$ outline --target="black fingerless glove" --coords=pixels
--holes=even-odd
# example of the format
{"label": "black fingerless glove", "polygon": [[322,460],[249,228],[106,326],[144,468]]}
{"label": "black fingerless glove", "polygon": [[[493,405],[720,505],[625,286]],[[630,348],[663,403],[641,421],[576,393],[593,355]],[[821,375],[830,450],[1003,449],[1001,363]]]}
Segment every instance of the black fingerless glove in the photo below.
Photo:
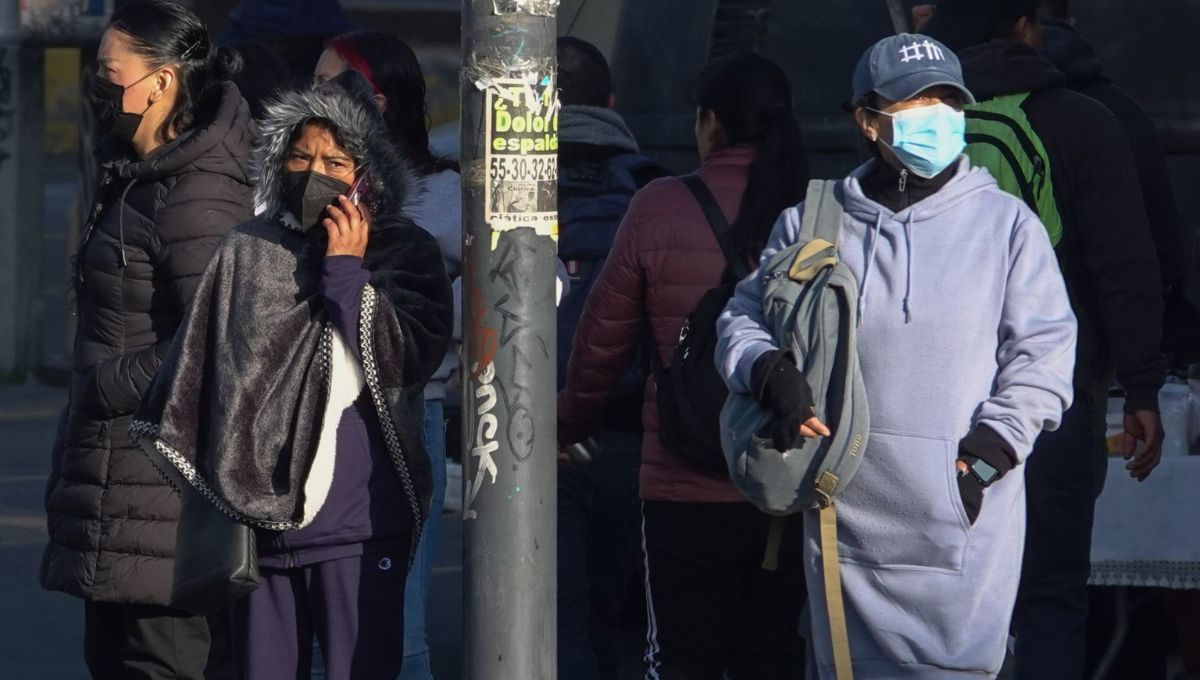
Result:
{"label": "black fingerless glove", "polygon": [[[959,457],[969,464],[977,459],[982,460],[996,469],[1001,477],[1013,469],[1017,462],[1016,453],[1008,443],[989,426],[980,424],[961,440],[958,447]],[[971,471],[958,474],[958,485],[963,504],[970,523],[974,524],[981,510],[983,499],[983,486]]]}
{"label": "black fingerless glove", "polygon": [[759,436],[770,438],[775,450],[786,451],[797,447],[802,438],[799,432],[800,425],[814,416],[814,401],[812,391],[803,374],[796,366],[790,354],[782,350],[773,350],[765,353],[756,360],[752,373],[752,389],[757,400],[770,411],[774,418]]}

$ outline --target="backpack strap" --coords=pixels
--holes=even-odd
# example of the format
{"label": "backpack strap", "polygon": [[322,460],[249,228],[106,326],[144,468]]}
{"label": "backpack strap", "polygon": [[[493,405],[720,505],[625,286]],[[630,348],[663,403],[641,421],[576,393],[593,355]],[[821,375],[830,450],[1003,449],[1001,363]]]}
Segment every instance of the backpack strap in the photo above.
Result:
{"label": "backpack strap", "polygon": [[805,207],[797,242],[804,243],[820,238],[836,246],[840,240],[843,212],[843,205],[836,194],[841,180],[811,180],[808,184],[805,201]]}
{"label": "backpack strap", "polygon": [[789,269],[789,277],[796,282],[812,281],[824,268],[838,264],[838,246],[842,223],[843,209],[836,193],[840,182],[829,180],[813,180],[808,186],[801,226],[796,241],[800,248]]}
{"label": "backpack strap", "polygon": [[838,557],[837,520],[835,506],[830,504],[822,507],[819,511],[821,555],[826,611],[831,638],[836,680],[853,680],[853,674]]}
{"label": "backpack strap", "polygon": [[698,175],[692,174],[680,178],[696,199],[702,209],[726,260],[727,265],[722,278],[723,283],[743,278],[751,272],[738,253],[732,252],[733,228],[726,219],[715,197]]}
{"label": "backpack strap", "polygon": [[[820,248],[802,248],[799,254],[806,257],[798,257],[790,273],[794,279],[808,272],[818,270],[828,264],[830,256],[836,264],[836,249],[840,240],[844,209],[837,193],[840,182],[833,180],[814,180],[809,183],[806,194],[805,207],[797,242],[808,245],[817,240],[824,241],[832,246],[832,253],[826,252],[831,248],[823,243]],[[823,503],[819,511],[821,562],[826,608],[827,624],[830,632],[836,680],[854,680],[838,556],[837,522],[835,504]]]}
{"label": "backpack strap", "polygon": [[[825,595],[827,624],[830,632],[836,680],[853,680],[853,674],[839,565],[836,510],[834,504],[830,503],[819,508],[819,521],[822,577]],[[784,531],[786,517],[772,515],[768,531],[766,554],[761,568],[768,571],[778,571],[778,558],[780,545]]]}

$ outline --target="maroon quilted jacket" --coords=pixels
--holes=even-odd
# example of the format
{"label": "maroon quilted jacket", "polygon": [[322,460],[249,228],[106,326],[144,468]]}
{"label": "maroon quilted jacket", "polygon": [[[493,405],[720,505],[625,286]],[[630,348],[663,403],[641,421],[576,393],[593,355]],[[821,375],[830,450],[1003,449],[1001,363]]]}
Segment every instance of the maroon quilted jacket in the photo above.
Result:
{"label": "maroon quilted jacket", "polygon": [[[663,178],[649,184],[635,195],[618,231],[612,251],[588,299],[577,328],[564,390],[558,396],[559,445],[573,444],[598,430],[606,401],[635,357],[648,321],[660,356],[667,365],[684,321],[707,291],[719,283],[726,260],[695,198],[678,178]],[[727,477],[702,473],[663,448],[659,440],[654,378],[647,378],[642,414],[646,434],[643,440],[640,491],[644,500],[678,502],[744,502]],[[732,223],[737,216],[754,153],[752,147],[739,146],[713,150],[697,172],[715,196],[726,218]]]}

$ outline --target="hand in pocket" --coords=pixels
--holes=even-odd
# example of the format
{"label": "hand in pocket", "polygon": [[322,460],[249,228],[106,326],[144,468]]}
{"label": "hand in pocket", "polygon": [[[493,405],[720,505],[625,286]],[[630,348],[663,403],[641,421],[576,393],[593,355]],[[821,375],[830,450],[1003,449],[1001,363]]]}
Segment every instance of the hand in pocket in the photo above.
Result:
{"label": "hand in pocket", "polygon": [[959,492],[969,521],[973,526],[981,509],[983,498],[983,488],[974,475],[958,473],[957,478]]}

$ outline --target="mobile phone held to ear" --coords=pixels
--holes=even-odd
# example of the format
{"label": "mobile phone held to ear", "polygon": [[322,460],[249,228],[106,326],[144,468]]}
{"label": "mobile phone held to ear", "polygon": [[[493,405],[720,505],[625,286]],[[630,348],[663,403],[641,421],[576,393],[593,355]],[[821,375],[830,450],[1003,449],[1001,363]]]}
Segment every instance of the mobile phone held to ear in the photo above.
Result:
{"label": "mobile phone held to ear", "polygon": [[378,194],[375,188],[376,184],[373,176],[369,170],[362,172],[345,195],[357,206],[364,207],[370,215],[378,215],[380,202]]}

